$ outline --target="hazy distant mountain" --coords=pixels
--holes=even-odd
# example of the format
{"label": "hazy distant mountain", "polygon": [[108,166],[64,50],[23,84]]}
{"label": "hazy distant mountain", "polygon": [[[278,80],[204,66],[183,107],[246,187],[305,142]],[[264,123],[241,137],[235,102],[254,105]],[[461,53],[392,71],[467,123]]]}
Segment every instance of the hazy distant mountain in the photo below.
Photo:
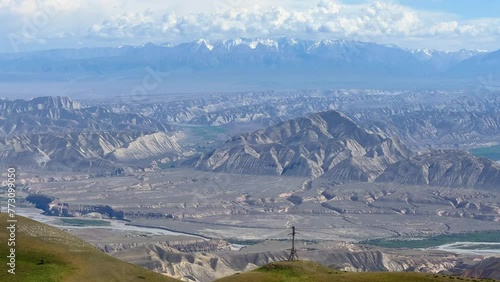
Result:
{"label": "hazy distant mountain", "polygon": [[429,62],[436,70],[441,71],[446,70],[456,65],[461,62],[476,56],[479,55],[483,55],[489,53],[486,51],[478,50],[474,50],[460,49],[462,50],[452,52],[448,51],[441,51],[429,49],[415,49],[410,51],[421,60]]}
{"label": "hazy distant mountain", "polygon": [[28,100],[4,100],[0,99],[0,135],[40,134],[41,133],[53,132],[58,133],[64,132],[119,131],[141,131],[145,132],[166,131],[174,131],[170,125],[147,118],[139,114],[127,113],[129,114],[121,114],[113,113],[108,109],[100,107],[93,107],[83,108],[77,103],[65,97],[41,97]]}
{"label": "hazy distant mountain", "polygon": [[[484,63],[491,62],[491,69],[498,65],[498,61],[478,59],[488,55],[478,50],[462,50],[455,52],[449,52],[430,50],[408,50],[393,46],[364,42],[345,40],[323,40],[317,41],[283,38],[278,40],[237,38],[232,40],[212,41],[202,39],[177,45],[167,44],[158,45],[150,43],[139,46],[125,46],[110,48],[63,49],[16,54],[0,54],[0,73],[4,74],[4,80],[19,80],[26,79],[20,74],[31,74],[35,80],[53,79],[58,80],[86,78],[87,79],[102,79],[144,76],[146,67],[163,72],[172,72],[176,78],[168,84],[173,87],[180,83],[215,84],[227,85],[236,84],[256,85],[267,87],[279,86],[306,87],[322,87],[333,83],[355,87],[366,85],[417,85],[424,83],[442,84],[455,76],[456,71],[445,72],[456,67],[463,61],[477,58],[478,68]],[[476,78],[476,72],[472,69],[470,73],[464,68],[471,78]]]}
{"label": "hazy distant mountain", "polygon": [[80,103],[73,101],[66,97],[38,97],[30,100],[24,100],[20,99],[14,100],[0,100],[0,115],[5,117],[5,116],[29,112],[45,110],[54,110],[59,111],[63,110],[68,111],[72,111],[80,109]]}
{"label": "hazy distant mountain", "polygon": [[449,70],[449,74],[458,77],[468,77],[471,75],[483,76],[483,79],[479,81],[486,87],[490,87],[498,91],[500,88],[500,50],[494,52],[481,54],[470,58],[461,62]]}
{"label": "hazy distant mountain", "polygon": [[[356,62],[393,64],[397,62],[401,64],[410,62],[415,64],[422,61],[428,61],[446,63],[452,65],[485,52],[476,50],[442,51],[427,49],[419,49],[409,50],[400,48],[396,46],[349,40],[323,40],[315,41],[290,38],[283,38],[279,40],[238,38],[231,40],[212,41],[201,39],[191,42],[177,45],[148,43],[141,46],[128,46],[73,49],[59,49],[13,54],[0,54],[0,60],[5,61],[11,61],[12,65],[3,65],[1,69],[22,69],[29,70],[29,66],[43,65],[45,63],[52,63],[54,67],[70,66],[60,62],[67,61],[72,61],[72,63],[83,63],[86,59],[109,58],[109,61],[103,61],[95,62],[97,66],[112,65],[117,57],[123,62],[133,63],[122,67],[128,68],[133,67],[135,63],[140,64],[142,59],[149,63],[156,59],[163,59],[167,62],[156,62],[160,63],[185,63],[187,67],[191,66],[214,66],[228,67],[232,64],[245,63],[260,63],[269,64],[306,62],[310,60],[325,59],[331,62],[340,62],[351,63]],[[52,69],[47,64],[46,71],[57,71],[57,68]],[[35,62],[28,62],[26,58],[39,59]],[[84,70],[85,65],[77,66]]]}

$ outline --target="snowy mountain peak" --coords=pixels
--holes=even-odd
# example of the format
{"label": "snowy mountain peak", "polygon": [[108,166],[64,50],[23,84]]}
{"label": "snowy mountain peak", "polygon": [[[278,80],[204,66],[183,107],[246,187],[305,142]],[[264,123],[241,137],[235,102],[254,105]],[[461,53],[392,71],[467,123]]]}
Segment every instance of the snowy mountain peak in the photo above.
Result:
{"label": "snowy mountain peak", "polygon": [[481,51],[477,50],[462,49],[457,51],[440,51],[433,49],[423,48],[425,49],[413,49],[407,50],[419,59],[426,61],[446,61],[450,60],[457,61],[462,61],[483,53]]}
{"label": "snowy mountain peak", "polygon": [[175,46],[175,45],[169,42],[166,42],[159,45],[160,46],[166,48],[171,48]]}
{"label": "snowy mountain peak", "polygon": [[279,49],[278,43],[276,41],[269,39],[262,39],[258,38],[258,39],[252,41],[249,45],[252,49],[255,49],[260,45],[277,50]]}
{"label": "snowy mountain peak", "polygon": [[204,39],[198,39],[196,42],[196,44],[200,47],[204,47],[211,51],[214,49],[214,45],[208,40]]}
{"label": "snowy mountain peak", "polygon": [[435,50],[427,49],[429,48],[426,48],[422,49],[414,49],[409,51],[415,54],[420,54],[430,58],[431,57],[432,57]]}

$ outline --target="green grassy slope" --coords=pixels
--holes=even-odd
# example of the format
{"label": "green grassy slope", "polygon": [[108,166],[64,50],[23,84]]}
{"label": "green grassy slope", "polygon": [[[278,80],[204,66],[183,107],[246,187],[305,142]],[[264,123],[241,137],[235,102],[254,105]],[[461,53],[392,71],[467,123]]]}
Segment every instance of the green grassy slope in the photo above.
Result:
{"label": "green grassy slope", "polygon": [[135,265],[127,263],[106,255],[89,244],[61,230],[17,215],[16,250],[16,275],[7,273],[7,257],[10,248],[7,244],[9,234],[7,230],[7,214],[0,214],[0,260],[1,264],[0,281],[44,282],[59,281],[104,281],[108,282],[115,281],[179,281],[150,271]]}
{"label": "green grassy slope", "polygon": [[282,262],[272,263],[250,272],[238,274],[217,280],[219,282],[329,282],[333,281],[338,282],[366,282],[370,281],[377,282],[419,282],[434,281],[432,282],[469,281],[483,281],[479,279],[470,279],[459,277],[446,276],[437,274],[394,272],[379,272],[375,273],[365,272],[358,273],[338,271],[318,264],[314,262],[304,261],[296,262]]}

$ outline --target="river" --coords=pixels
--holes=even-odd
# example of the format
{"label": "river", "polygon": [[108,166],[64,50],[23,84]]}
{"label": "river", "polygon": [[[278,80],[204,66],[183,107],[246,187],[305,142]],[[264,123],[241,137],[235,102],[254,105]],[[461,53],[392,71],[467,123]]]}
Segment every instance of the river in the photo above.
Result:
{"label": "river", "polygon": [[128,231],[134,231],[148,233],[152,235],[184,236],[192,237],[198,239],[210,240],[204,237],[170,230],[164,228],[146,227],[130,225],[128,222],[124,221],[108,219],[103,220],[110,222],[110,225],[104,226],[71,226],[63,224],[60,222],[61,217],[48,216],[42,214],[43,210],[32,208],[20,208],[17,210],[17,214],[34,220],[57,228],[62,229],[74,229],[93,228],[117,230]]}
{"label": "river", "polygon": [[500,256],[500,243],[482,242],[457,242],[449,244],[445,244],[431,249],[436,249],[444,251],[462,254],[485,255],[493,255]]}

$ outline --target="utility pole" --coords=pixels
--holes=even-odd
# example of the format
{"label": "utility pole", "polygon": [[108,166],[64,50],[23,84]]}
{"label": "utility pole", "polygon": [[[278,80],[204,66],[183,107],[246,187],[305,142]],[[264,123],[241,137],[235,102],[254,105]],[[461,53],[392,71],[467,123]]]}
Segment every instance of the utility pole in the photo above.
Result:
{"label": "utility pole", "polygon": [[288,259],[288,261],[294,261],[299,260],[298,256],[297,255],[297,250],[295,248],[295,234],[296,236],[295,226],[293,226],[291,227],[292,231],[292,234],[291,232],[292,238],[292,246],[290,255]]}

